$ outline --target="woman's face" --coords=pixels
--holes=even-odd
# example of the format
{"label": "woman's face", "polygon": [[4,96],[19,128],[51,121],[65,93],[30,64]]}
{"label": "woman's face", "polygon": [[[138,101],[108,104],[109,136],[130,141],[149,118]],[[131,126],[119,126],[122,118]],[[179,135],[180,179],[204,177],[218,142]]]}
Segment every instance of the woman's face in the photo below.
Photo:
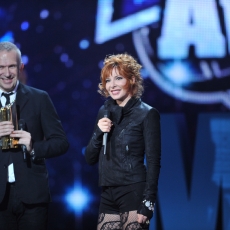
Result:
{"label": "woman's face", "polygon": [[115,68],[113,68],[111,75],[107,78],[106,79],[106,89],[111,97],[112,99],[116,100],[116,101],[118,105],[123,107],[131,97],[130,91],[129,93],[126,87],[125,87],[127,83],[127,79],[120,75],[118,71],[115,66]]}

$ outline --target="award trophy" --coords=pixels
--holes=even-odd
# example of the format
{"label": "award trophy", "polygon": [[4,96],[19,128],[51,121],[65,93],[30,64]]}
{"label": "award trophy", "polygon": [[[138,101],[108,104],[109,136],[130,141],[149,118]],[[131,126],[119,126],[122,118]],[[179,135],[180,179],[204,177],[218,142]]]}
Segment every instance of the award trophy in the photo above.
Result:
{"label": "award trophy", "polygon": [[[18,130],[18,124],[17,117],[16,104],[14,100],[13,102],[5,106],[0,108],[0,121],[11,121],[14,126],[14,130]],[[13,138],[9,136],[11,135],[5,135],[7,136],[2,136],[0,141],[0,145],[2,149],[18,148],[19,147],[18,142],[18,138]]]}

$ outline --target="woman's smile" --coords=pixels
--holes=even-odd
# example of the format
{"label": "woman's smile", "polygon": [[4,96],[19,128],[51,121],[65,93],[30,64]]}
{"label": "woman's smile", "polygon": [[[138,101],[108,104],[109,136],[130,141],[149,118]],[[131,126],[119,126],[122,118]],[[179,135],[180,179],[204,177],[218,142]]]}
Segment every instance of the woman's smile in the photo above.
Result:
{"label": "woman's smile", "polygon": [[112,71],[111,75],[106,79],[106,89],[111,97],[121,106],[124,106],[131,97],[131,96],[126,87],[127,81],[127,79],[120,75],[117,69],[115,67]]}

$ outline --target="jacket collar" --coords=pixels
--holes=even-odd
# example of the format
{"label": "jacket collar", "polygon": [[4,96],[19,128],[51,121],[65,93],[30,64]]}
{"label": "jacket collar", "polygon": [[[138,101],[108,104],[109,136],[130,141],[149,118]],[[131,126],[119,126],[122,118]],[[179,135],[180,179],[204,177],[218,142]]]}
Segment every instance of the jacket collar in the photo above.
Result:
{"label": "jacket collar", "polygon": [[105,108],[109,110],[111,114],[111,119],[112,121],[117,123],[118,124],[120,123],[122,118],[125,116],[129,115],[132,111],[132,110],[135,106],[135,105],[140,103],[142,99],[138,98],[139,99],[132,97],[126,104],[124,107],[119,106],[114,99],[110,99],[105,102]]}

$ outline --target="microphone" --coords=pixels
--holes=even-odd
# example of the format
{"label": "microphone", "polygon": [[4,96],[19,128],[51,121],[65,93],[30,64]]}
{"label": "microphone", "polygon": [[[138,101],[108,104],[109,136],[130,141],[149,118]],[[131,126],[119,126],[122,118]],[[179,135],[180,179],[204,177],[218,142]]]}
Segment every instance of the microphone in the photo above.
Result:
{"label": "microphone", "polygon": [[[22,144],[21,146],[23,154],[23,158],[25,162],[27,159],[26,154],[27,156],[27,150],[26,146]],[[19,127],[19,130],[25,130],[25,123],[24,119],[20,119],[18,123]]]}
{"label": "microphone", "polygon": [[[106,154],[107,142],[108,134],[106,131],[103,136],[103,142],[104,150],[104,154]],[[104,116],[105,118],[109,118],[109,111],[108,110],[104,110]]]}

